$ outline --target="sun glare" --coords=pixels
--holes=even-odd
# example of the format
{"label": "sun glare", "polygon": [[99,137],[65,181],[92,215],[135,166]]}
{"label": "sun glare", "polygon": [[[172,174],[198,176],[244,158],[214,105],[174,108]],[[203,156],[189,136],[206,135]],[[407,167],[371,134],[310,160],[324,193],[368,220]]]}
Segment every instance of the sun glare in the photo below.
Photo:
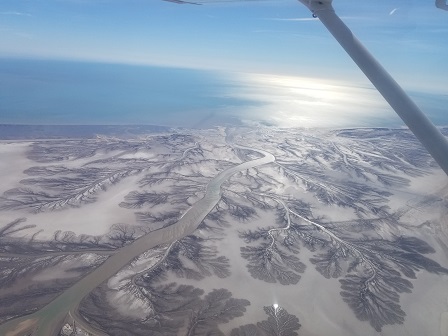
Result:
{"label": "sun glare", "polygon": [[257,106],[244,109],[244,119],[263,120],[281,127],[348,127],[361,124],[367,119],[373,117],[377,119],[390,118],[390,112],[386,105],[374,91],[359,84],[339,81],[304,77],[299,77],[259,74],[240,74],[240,85],[236,85],[229,94],[233,97],[258,102]]}

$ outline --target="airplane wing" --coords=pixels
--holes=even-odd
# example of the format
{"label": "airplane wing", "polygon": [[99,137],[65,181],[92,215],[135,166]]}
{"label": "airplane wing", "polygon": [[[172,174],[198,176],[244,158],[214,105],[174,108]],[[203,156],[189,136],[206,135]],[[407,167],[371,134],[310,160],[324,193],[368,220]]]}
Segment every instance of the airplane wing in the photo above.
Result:
{"label": "airplane wing", "polygon": [[[209,3],[215,3],[236,2],[247,2],[260,1],[258,2],[265,1],[270,1],[268,0],[199,0],[195,2],[188,1],[182,0],[164,0],[162,1],[170,2],[178,4],[187,4],[200,5]],[[437,8],[441,9],[446,10],[448,11],[448,7],[447,0],[435,0],[435,4]],[[308,6],[310,2],[309,0],[298,0]]]}
{"label": "airplane wing", "polygon": [[180,0],[164,0],[162,1],[170,2],[178,4],[187,4],[198,5],[202,5],[199,3],[192,2]]}
{"label": "airplane wing", "polygon": [[228,3],[249,2],[265,2],[270,1],[272,2],[274,0],[197,0],[193,2],[189,1],[181,0],[164,0],[162,1],[170,2],[178,4],[192,4],[196,5],[211,4]]}
{"label": "airplane wing", "polygon": [[447,10],[448,12],[448,7],[447,0],[436,0],[436,7],[440,9]]}

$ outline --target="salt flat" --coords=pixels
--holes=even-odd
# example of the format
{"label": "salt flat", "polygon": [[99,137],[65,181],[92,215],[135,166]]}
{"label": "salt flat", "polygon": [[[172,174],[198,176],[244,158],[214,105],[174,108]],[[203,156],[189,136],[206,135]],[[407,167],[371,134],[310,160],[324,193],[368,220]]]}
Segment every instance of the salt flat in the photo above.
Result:
{"label": "salt flat", "polygon": [[[128,266],[90,293],[79,306],[79,313],[92,327],[110,335],[122,335],[123,329],[140,336],[150,333],[162,335],[204,335],[210,332],[227,335],[269,335],[282,332],[286,335],[407,335],[441,335],[446,327],[448,266],[448,235],[445,216],[448,192],[446,177],[412,136],[405,130],[383,129],[287,129],[259,126],[218,128],[199,130],[181,129],[123,139],[115,137],[0,143],[0,154],[5,158],[0,165],[3,181],[0,199],[0,259],[2,263],[0,301],[7,302],[11,297],[6,288],[15,288],[17,297],[26,295],[29,309],[21,311],[19,305],[0,304],[0,321],[6,321],[41,307],[107,258],[138,238],[163,227],[173,225],[204,196],[208,183],[221,172],[242,163],[262,157],[264,152],[274,155],[275,161],[235,173],[221,186],[221,199],[193,234],[149,250],[136,259],[130,258]],[[50,292],[49,288],[56,283],[64,284]]]}

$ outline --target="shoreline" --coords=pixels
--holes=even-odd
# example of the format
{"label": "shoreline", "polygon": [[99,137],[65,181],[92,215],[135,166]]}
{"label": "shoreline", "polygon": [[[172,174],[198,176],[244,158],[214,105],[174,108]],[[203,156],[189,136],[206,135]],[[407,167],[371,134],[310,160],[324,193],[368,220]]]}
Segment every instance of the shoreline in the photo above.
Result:
{"label": "shoreline", "polygon": [[[177,130],[183,130],[187,129],[196,130],[204,130],[219,127],[219,125],[202,128],[194,128],[179,126],[171,126],[150,124],[144,125],[131,124],[115,125],[100,124],[96,125],[69,125],[65,124],[57,125],[49,125],[43,124],[39,125],[29,124],[0,124],[0,143],[21,142],[50,141],[67,141],[94,140],[100,137],[110,137],[129,138],[147,135],[155,135],[175,132]],[[405,131],[410,132],[408,128],[402,127],[393,127],[375,126],[369,127],[365,126],[353,127],[291,127],[289,128],[270,125],[259,124],[258,127],[282,129],[288,130],[299,129],[307,129],[339,131],[381,130],[394,131]],[[436,127],[448,134],[448,125]],[[236,124],[232,127],[252,127],[254,125]]]}

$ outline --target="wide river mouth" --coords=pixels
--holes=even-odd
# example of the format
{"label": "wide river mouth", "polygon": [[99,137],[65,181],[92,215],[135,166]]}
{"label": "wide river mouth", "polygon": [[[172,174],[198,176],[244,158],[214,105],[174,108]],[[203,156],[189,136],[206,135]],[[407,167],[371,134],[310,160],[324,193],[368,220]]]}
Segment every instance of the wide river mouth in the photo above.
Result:
{"label": "wide river mouth", "polygon": [[[274,162],[276,158],[271,154],[262,150],[236,145],[232,145],[240,149],[255,151],[265,156],[260,158],[242,163],[236,166],[226,169],[209,181],[204,197],[198,201],[173,225],[153,231],[139,238],[132,243],[119,249],[101,265],[62,293],[48,304],[33,314],[14,319],[0,326],[0,335],[13,336],[31,335],[36,336],[45,336],[58,335],[67,316],[77,316],[77,309],[82,299],[102,283],[114,275],[135,258],[142,254],[146,251],[159,245],[175,241],[193,233],[203,220],[219,201],[221,197],[221,185],[237,172],[242,171],[258,166]],[[87,331],[91,332],[100,335],[97,331]]]}

